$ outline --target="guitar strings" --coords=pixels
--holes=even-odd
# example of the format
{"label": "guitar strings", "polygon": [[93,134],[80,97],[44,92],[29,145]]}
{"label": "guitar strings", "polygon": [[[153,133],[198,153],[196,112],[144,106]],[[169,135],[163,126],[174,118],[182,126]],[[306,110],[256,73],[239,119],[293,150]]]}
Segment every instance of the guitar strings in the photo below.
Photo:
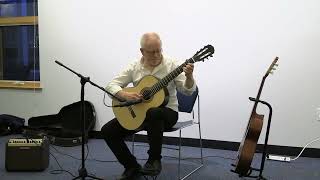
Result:
{"label": "guitar strings", "polygon": [[188,63],[192,61],[195,62],[193,59],[194,58],[192,58],[188,60],[181,65],[175,70],[170,73],[161,80],[157,82],[157,83],[152,86],[150,90],[143,91],[143,93],[142,94],[145,99],[149,96],[152,96],[165,86],[172,80],[176,77],[183,71],[183,67]]}

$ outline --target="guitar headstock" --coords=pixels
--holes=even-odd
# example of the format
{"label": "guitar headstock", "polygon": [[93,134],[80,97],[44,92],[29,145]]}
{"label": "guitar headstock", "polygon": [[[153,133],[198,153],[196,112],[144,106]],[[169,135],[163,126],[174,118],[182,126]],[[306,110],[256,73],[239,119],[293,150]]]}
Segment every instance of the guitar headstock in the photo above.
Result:
{"label": "guitar headstock", "polygon": [[273,71],[277,69],[274,67],[278,66],[277,62],[279,58],[277,57],[276,56],[272,63],[269,67],[264,77],[266,78],[269,74],[273,74]]}
{"label": "guitar headstock", "polygon": [[215,50],[213,46],[211,45],[207,45],[203,47],[203,48],[196,52],[196,53],[190,60],[189,58],[190,63],[192,63],[200,61],[204,61],[206,58],[214,56],[213,55]]}

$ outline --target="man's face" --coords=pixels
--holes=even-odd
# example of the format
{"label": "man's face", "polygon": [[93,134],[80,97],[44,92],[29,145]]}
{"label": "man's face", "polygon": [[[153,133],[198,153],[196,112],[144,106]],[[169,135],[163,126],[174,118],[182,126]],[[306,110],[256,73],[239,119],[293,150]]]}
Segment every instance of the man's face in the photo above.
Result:
{"label": "man's face", "polygon": [[161,63],[162,59],[162,52],[161,43],[159,39],[149,39],[145,44],[145,45],[142,49],[141,47],[141,52],[143,55],[145,63],[149,66],[154,67],[155,67]]}

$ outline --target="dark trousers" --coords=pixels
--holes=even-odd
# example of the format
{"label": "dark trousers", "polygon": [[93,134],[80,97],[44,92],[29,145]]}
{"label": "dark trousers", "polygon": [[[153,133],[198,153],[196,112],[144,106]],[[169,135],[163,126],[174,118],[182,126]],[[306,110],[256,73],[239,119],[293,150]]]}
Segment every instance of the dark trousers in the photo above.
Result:
{"label": "dark trousers", "polygon": [[[148,152],[150,160],[160,160],[162,156],[161,155],[163,132],[168,129],[175,125],[178,119],[178,113],[172,109],[163,107],[156,108],[152,108],[147,111],[146,118],[140,131],[145,129],[146,129],[149,143],[149,148]],[[136,167],[138,164],[135,157],[131,153],[124,141],[124,138],[135,133],[139,131],[133,130],[128,130],[122,127],[119,123],[116,118],[107,123],[102,127],[101,132],[106,142],[118,160],[125,168]]]}

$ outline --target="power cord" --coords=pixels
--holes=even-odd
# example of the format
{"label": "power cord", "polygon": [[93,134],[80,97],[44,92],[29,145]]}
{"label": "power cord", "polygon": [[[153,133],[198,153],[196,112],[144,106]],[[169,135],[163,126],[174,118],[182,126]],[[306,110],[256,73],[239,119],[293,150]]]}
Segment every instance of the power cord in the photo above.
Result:
{"label": "power cord", "polygon": [[[50,153],[54,158],[58,165],[61,169],[62,170],[55,170],[51,171],[51,174],[61,174],[62,172],[66,172],[70,174],[73,177],[77,177],[70,172],[66,170],[64,170],[57,160],[55,156],[51,153]],[[79,158],[78,158],[68,154],[60,152],[56,147],[52,146],[50,147],[56,151],[56,153],[67,156],[74,159],[79,160],[79,161],[83,159]],[[87,153],[85,157],[85,159],[86,161],[89,154],[89,147],[87,143],[86,146],[88,150]],[[94,176],[96,175],[94,174],[92,174],[88,173],[89,175]],[[81,168],[81,165],[79,165],[78,170]]]}
{"label": "power cord", "polygon": [[[55,148],[48,142],[49,143],[48,147],[49,145],[49,150],[48,150],[50,155],[52,156],[60,168],[59,170],[54,170],[50,171],[50,174],[60,174],[64,172],[66,172],[72,176],[73,177],[77,177],[70,172],[71,171],[65,170],[64,170],[60,164],[57,159],[50,151],[50,147],[53,148],[51,147]],[[39,142],[34,141],[34,140],[31,136],[31,138],[26,134],[24,134],[24,136],[28,143],[29,141],[38,145],[41,145],[37,143]],[[49,141],[49,140],[45,135],[42,139]],[[45,143],[44,141],[43,143]]]}
{"label": "power cord", "polygon": [[52,157],[53,157],[60,168],[59,170],[53,170],[49,172],[52,174],[62,174],[63,172],[67,172],[69,174],[73,177],[77,177],[70,172],[71,171],[65,170],[64,170],[54,155],[50,152],[49,152]]}
{"label": "power cord", "polygon": [[301,155],[307,146],[319,140],[320,140],[320,137],[319,137],[315,139],[306,144],[297,157],[294,158],[289,161],[292,161],[297,160]]}
{"label": "power cord", "polygon": [[272,155],[271,154],[267,155],[267,159],[270,160],[280,161],[285,162],[289,162],[297,160],[302,154],[306,147],[315,142],[319,140],[320,140],[320,137],[319,137],[315,139],[306,144],[302,150],[300,151],[299,155],[294,158],[288,157],[288,156]]}
{"label": "power cord", "polygon": [[114,107],[112,105],[108,105],[106,104],[105,99],[106,93],[104,93],[103,102],[103,104],[107,107]]}

